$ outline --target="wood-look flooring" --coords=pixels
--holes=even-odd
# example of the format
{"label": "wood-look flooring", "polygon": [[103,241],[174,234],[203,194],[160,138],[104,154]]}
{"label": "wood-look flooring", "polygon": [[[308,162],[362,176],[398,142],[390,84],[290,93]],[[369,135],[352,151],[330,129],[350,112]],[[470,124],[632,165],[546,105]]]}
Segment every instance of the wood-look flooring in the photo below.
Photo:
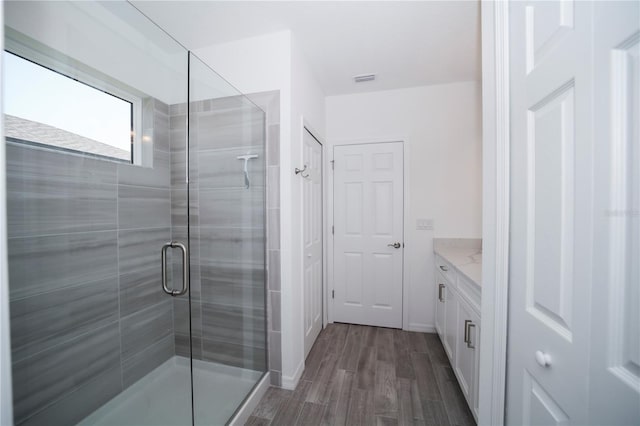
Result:
{"label": "wood-look flooring", "polygon": [[271,386],[245,425],[289,426],[294,425],[441,425],[474,426],[475,422],[457,382],[439,338],[436,334],[409,332],[393,329],[335,323],[329,325],[320,334],[306,361],[306,367],[298,386],[293,392]]}

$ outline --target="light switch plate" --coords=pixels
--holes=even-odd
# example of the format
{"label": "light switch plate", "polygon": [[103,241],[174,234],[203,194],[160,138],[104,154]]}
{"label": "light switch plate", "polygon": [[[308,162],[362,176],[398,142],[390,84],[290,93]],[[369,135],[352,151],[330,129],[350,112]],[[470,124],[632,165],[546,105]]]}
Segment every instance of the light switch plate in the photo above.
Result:
{"label": "light switch plate", "polygon": [[417,219],[416,224],[416,229],[419,230],[433,230],[434,225],[433,223],[433,219]]}

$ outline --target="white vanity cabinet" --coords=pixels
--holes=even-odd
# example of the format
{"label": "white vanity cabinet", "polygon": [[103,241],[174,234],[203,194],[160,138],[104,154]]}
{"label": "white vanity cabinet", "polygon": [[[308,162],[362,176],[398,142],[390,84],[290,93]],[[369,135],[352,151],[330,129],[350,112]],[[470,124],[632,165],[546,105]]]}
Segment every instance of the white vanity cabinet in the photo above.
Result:
{"label": "white vanity cabinet", "polygon": [[480,338],[480,286],[455,268],[453,264],[436,254],[436,321],[436,328],[463,393],[477,422],[478,408],[478,389]]}

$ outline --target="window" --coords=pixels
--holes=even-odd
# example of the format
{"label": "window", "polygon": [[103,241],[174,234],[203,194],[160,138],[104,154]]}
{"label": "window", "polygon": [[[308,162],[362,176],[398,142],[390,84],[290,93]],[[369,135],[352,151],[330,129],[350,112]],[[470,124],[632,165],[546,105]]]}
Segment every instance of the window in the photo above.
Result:
{"label": "window", "polygon": [[106,83],[96,81],[96,77],[79,75],[77,68],[69,73],[73,78],[63,73],[68,66],[44,59],[44,66],[5,50],[4,62],[5,68],[4,107],[6,136],[11,139],[73,152],[90,154],[95,156],[133,163],[139,163],[136,150],[136,122],[140,117],[140,99],[124,93],[116,88],[98,89],[97,86],[104,87]]}

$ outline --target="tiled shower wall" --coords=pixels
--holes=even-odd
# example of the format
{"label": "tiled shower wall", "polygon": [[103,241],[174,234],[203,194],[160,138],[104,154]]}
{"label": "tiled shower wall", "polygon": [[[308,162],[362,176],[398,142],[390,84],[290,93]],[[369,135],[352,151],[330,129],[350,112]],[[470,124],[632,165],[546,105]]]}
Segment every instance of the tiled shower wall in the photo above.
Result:
{"label": "tiled shower wall", "polygon": [[247,95],[250,99],[266,112],[266,129],[267,183],[266,201],[267,231],[267,303],[268,339],[269,365],[271,384],[280,387],[282,384],[281,319],[280,252],[280,117],[280,95],[278,91],[271,91]]}
{"label": "tiled shower wall", "polygon": [[14,392],[14,413],[17,424],[74,424],[174,354],[172,299],[160,292],[159,273],[159,249],[171,236],[170,160],[168,106],[149,98],[143,103],[144,136],[153,140],[153,168],[147,168],[30,146],[17,142],[7,141],[7,177],[11,330]]}
{"label": "tiled shower wall", "polygon": [[[267,344],[265,337],[265,290],[264,286],[265,238],[264,213],[265,199],[265,117],[261,111],[240,95],[217,99],[193,102],[190,109],[190,160],[189,187],[191,203],[190,232],[192,292],[191,297],[193,344],[192,350],[195,358],[262,371],[266,370],[265,355]],[[182,129],[186,121],[184,105],[172,105],[170,109],[172,142],[172,157],[175,161],[173,186],[178,187],[184,184],[186,163]],[[189,355],[188,315],[175,315],[176,352],[182,355]],[[173,217],[174,238],[184,238],[186,233],[185,214],[178,214]],[[259,157],[249,161],[250,188],[246,188],[243,171],[244,162],[236,157],[246,154],[255,154]],[[173,201],[173,211],[183,213],[185,197],[180,194]],[[186,300],[175,299],[174,312],[185,312],[188,307]]]}
{"label": "tiled shower wall", "polygon": [[[153,168],[145,168],[11,142],[7,142],[7,175],[11,319],[15,417],[17,424],[69,424],[80,420],[173,355],[189,356],[189,296],[170,298],[160,290],[159,248],[170,239],[187,241],[186,198],[185,105],[168,106],[150,98],[143,104],[144,137],[153,141]],[[192,104],[191,124],[191,290],[194,357],[264,371],[264,354],[268,347],[272,384],[281,383],[279,241],[279,93],[254,94],[254,99],[266,112],[266,127],[263,114],[236,97]],[[267,130],[267,157],[250,161],[251,189],[244,188],[241,154],[264,151],[261,143]],[[268,271],[268,342],[264,334],[264,261],[266,255]],[[262,211],[267,204],[268,251],[264,251],[265,230]],[[173,264],[173,286],[180,285],[180,263]],[[269,190],[265,201],[265,163]]]}

